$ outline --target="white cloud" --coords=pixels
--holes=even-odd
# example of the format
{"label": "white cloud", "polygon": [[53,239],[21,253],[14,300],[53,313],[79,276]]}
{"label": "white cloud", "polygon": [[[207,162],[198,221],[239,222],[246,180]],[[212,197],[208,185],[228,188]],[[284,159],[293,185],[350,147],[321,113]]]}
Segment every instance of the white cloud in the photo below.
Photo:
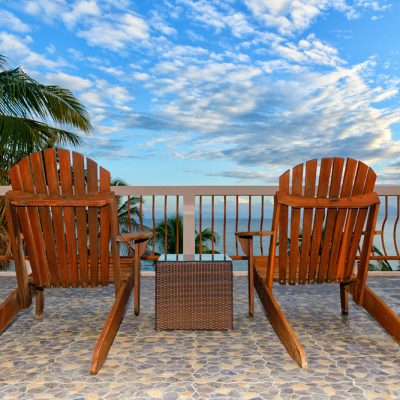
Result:
{"label": "white cloud", "polygon": [[[227,10],[221,11],[211,3],[204,0],[192,1],[194,0],[180,0],[181,3],[188,7],[190,7],[193,18],[205,25],[213,27],[218,32],[225,28],[230,29],[233,35],[239,38],[249,34],[254,33],[254,29],[247,20],[246,15],[230,8]],[[225,3],[225,9],[227,8]]]}
{"label": "white cloud", "polygon": [[96,68],[113,76],[117,77],[121,77],[125,75],[125,72],[121,69],[117,67],[110,67],[100,66],[96,66]]}
{"label": "white cloud", "polygon": [[133,75],[134,79],[142,81],[145,81],[149,79],[150,78],[149,74],[140,72],[137,72],[133,73]]}
{"label": "white cloud", "polygon": [[23,3],[22,9],[28,13],[39,17],[49,21],[52,21],[60,17],[60,15],[64,13],[68,8],[66,1],[62,0],[28,0]]}
{"label": "white cloud", "polygon": [[57,51],[55,46],[52,44],[48,44],[50,45],[46,46],[46,52],[52,55],[56,53],[56,51]]}
{"label": "white cloud", "polygon": [[103,47],[113,51],[118,51],[124,49],[128,44],[132,44],[136,41],[144,40],[149,38],[149,28],[146,22],[141,18],[135,15],[127,13],[129,14],[118,15],[116,18],[106,20],[92,19],[88,27],[78,31],[77,35],[87,40],[90,45]]}
{"label": "white cloud", "polygon": [[350,4],[345,0],[245,0],[246,4],[256,19],[257,19],[269,27],[276,28],[281,35],[292,35],[303,31],[308,28],[319,15],[330,8],[337,11],[344,13],[348,19],[359,18],[361,10],[368,9],[375,11],[387,11],[391,6],[389,3],[370,0],[358,0]]}
{"label": "white cloud", "polygon": [[3,27],[7,27],[7,29],[12,30],[16,32],[20,32],[25,33],[29,31],[30,31],[30,27],[20,19],[10,12],[5,10],[0,10],[0,23]]}
{"label": "white cloud", "polygon": [[0,50],[2,54],[11,54],[13,58],[12,57],[11,61],[15,61],[17,59],[23,61],[22,66],[26,66],[30,67],[35,66],[41,66],[49,68],[56,68],[66,63],[60,60],[53,61],[31,50],[28,45],[33,40],[29,37],[21,38],[9,33],[0,32]]}
{"label": "white cloud", "polygon": [[84,105],[86,103],[91,106],[101,107],[106,105],[102,98],[101,93],[95,90],[91,90],[80,94],[80,98]]}
{"label": "white cloud", "polygon": [[284,35],[291,34],[295,32],[301,31],[309,27],[312,22],[327,5],[329,1],[325,0],[297,0],[293,1],[285,0],[280,1],[274,0],[246,0],[245,2],[255,17],[264,23],[268,26],[277,28],[280,33]]}
{"label": "white cloud", "polygon": [[163,34],[168,36],[177,34],[177,30],[167,23],[165,21],[158,12],[153,12],[153,15],[151,19],[150,24],[153,28],[159,31]]}
{"label": "white cloud", "polygon": [[62,72],[58,72],[56,73],[50,73],[44,76],[41,80],[43,82],[50,85],[56,85],[70,89],[72,91],[81,91],[89,89],[92,85],[92,82],[89,80],[78,76],[72,75]]}
{"label": "white cloud", "polygon": [[77,2],[73,5],[72,9],[62,14],[62,18],[68,27],[72,28],[82,17],[91,16],[97,17],[101,15],[101,11],[95,0],[82,0]]}
{"label": "white cloud", "polygon": [[307,38],[299,41],[297,45],[289,42],[274,42],[271,47],[273,52],[290,61],[293,61],[300,64],[305,63],[316,65],[327,65],[334,66],[343,64],[346,62],[340,58],[337,49],[327,44],[316,38],[314,34],[310,34]]}
{"label": "white cloud", "polygon": [[85,57],[84,56],[79,50],[72,48],[70,48],[67,50],[70,55],[71,55],[73,59],[79,61],[83,61]]}

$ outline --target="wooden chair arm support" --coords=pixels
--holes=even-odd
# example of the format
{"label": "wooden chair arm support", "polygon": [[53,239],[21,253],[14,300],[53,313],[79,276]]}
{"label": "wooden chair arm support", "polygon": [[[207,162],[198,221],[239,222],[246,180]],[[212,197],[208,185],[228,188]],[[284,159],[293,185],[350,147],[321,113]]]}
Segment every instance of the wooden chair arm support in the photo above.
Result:
{"label": "wooden chair arm support", "polygon": [[271,231],[245,231],[243,232],[237,232],[234,234],[240,238],[248,238],[256,236],[273,236],[275,232]]}
{"label": "wooden chair arm support", "polygon": [[116,237],[117,242],[123,242],[128,243],[132,241],[143,241],[148,240],[153,236],[152,232],[136,231],[138,232],[133,232],[129,233],[121,234]]}
{"label": "wooden chair arm support", "polygon": [[5,198],[9,200],[12,205],[18,207],[36,207],[41,206],[64,207],[103,207],[111,204],[114,202],[115,196],[113,192],[78,195],[77,194],[73,195],[69,194],[57,195],[37,194],[18,191],[10,191],[5,194]]}

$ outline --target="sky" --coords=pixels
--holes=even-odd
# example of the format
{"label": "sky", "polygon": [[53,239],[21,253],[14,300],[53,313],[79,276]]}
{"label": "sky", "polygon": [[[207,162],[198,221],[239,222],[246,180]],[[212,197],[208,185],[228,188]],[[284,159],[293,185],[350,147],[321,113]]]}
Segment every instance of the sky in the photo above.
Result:
{"label": "sky", "polygon": [[350,157],[363,160],[377,171],[380,183],[399,184],[400,150],[400,44],[400,1],[346,0],[197,0],[134,1],[120,0],[18,0],[0,2],[0,54],[8,56],[10,67],[19,66],[40,82],[69,88],[88,109],[94,129],[79,150],[111,171],[112,176],[124,179],[129,185],[277,185],[277,177],[288,168],[309,159],[330,156]]}

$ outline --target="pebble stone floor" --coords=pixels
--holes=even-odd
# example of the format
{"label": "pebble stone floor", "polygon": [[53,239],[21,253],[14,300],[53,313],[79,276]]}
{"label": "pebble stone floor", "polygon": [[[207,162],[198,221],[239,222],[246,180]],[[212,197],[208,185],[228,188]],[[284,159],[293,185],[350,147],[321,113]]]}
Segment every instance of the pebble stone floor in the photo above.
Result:
{"label": "pebble stone floor", "polygon": [[[304,347],[308,358],[308,370],[301,370],[287,354],[269,323],[257,299],[254,320],[247,316],[247,286],[245,277],[234,277],[234,329],[230,331],[166,331],[158,332],[154,330],[154,277],[143,277],[142,282],[142,311],[139,317],[134,316],[131,303],[105,364],[97,376],[91,376],[88,371],[93,347],[113,301],[113,288],[45,290],[45,317],[43,321],[35,320],[33,307],[19,315],[15,322],[0,336],[0,399],[211,399],[400,399],[400,346],[390,337],[361,309],[350,302],[350,317],[341,317],[338,285],[276,287],[276,296]],[[400,278],[376,278],[368,283],[400,314]],[[16,285],[14,278],[0,277],[0,300]]]}

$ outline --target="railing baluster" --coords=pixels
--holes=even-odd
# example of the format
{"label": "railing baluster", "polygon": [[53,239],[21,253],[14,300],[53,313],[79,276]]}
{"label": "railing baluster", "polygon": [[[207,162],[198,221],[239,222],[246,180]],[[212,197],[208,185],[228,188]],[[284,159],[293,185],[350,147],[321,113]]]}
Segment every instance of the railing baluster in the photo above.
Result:
{"label": "railing baluster", "polygon": [[127,212],[128,224],[128,228],[129,232],[131,232],[133,231],[132,227],[131,218],[131,197],[132,196],[128,195],[127,204]]}
{"label": "railing baluster", "polygon": [[251,211],[252,203],[252,196],[249,195],[248,198],[248,205],[249,203],[248,210],[248,231],[251,231],[251,217],[252,209]]}
{"label": "railing baluster", "polygon": [[212,200],[211,214],[211,230],[212,236],[211,240],[212,244],[212,255],[214,255],[214,204],[214,196],[211,196]]}
{"label": "railing baluster", "polygon": [[139,205],[140,211],[139,210],[140,215],[139,213],[140,223],[140,230],[143,231],[143,197],[142,194],[139,198]]}
{"label": "railing baluster", "polygon": [[180,249],[179,232],[179,196],[176,196],[176,254],[178,254],[180,253]]}
{"label": "railing baluster", "polygon": [[[238,225],[239,207],[239,196],[236,196],[236,212],[235,227],[235,231],[238,232]],[[235,234],[236,255],[237,257],[238,255],[238,238]]]}
{"label": "railing baluster", "polygon": [[168,252],[168,248],[167,244],[168,236],[167,217],[167,195],[165,195],[164,198],[164,253],[167,254]]}
{"label": "railing baluster", "polygon": [[183,252],[185,254],[195,254],[195,230],[196,226],[195,213],[195,202],[196,198],[194,193],[183,194],[183,198]]}
{"label": "railing baluster", "polygon": [[200,194],[199,199],[199,253],[202,254],[202,197]]}
{"label": "railing baluster", "polygon": [[152,221],[153,229],[152,248],[152,254],[154,257],[155,252],[156,234],[155,214],[155,195],[153,195],[152,198]]}
{"label": "railing baluster", "polygon": [[393,239],[396,255],[399,256],[399,252],[397,242],[397,225],[399,220],[400,212],[400,196],[396,196],[397,204],[396,210],[397,212],[396,214],[396,218],[393,230]]}
{"label": "railing baluster", "polygon": [[223,253],[226,254],[226,195],[224,195],[224,212],[223,229]]}
{"label": "railing baluster", "polygon": [[387,256],[387,253],[385,245],[384,235],[384,231],[387,219],[388,213],[388,197],[389,196],[385,195],[385,213],[381,228],[381,238],[382,248],[385,256]]}
{"label": "railing baluster", "polygon": [[[260,231],[264,230],[263,229],[264,217],[264,196],[261,196],[261,212],[260,227]],[[264,255],[263,249],[262,236],[261,234],[260,237],[260,247],[261,255]]]}

